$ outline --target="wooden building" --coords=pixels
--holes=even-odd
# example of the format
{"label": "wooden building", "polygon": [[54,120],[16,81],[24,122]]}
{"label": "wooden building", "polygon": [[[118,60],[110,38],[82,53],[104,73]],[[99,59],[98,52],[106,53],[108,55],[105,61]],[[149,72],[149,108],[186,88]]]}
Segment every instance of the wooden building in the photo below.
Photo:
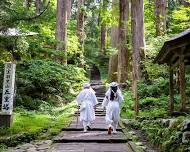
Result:
{"label": "wooden building", "polygon": [[169,79],[169,92],[170,96],[169,105],[169,110],[171,114],[174,110],[174,87],[173,80],[174,70],[179,70],[179,87],[181,99],[181,111],[186,111],[186,106],[187,102],[185,86],[185,75],[186,65],[190,65],[190,29],[188,29],[186,30],[175,37],[165,42],[161,50],[156,57],[154,61],[155,62],[159,64],[167,64],[169,67],[169,71],[170,75]]}

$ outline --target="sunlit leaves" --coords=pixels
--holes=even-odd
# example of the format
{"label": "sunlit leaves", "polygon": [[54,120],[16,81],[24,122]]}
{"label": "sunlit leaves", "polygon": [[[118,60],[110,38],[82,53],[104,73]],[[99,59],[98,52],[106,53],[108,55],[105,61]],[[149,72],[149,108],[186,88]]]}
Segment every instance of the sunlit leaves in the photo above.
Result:
{"label": "sunlit leaves", "polygon": [[185,30],[186,29],[190,27],[190,7],[182,7],[184,6],[180,7],[179,9],[173,11],[171,23],[171,32],[174,33],[178,33]]}

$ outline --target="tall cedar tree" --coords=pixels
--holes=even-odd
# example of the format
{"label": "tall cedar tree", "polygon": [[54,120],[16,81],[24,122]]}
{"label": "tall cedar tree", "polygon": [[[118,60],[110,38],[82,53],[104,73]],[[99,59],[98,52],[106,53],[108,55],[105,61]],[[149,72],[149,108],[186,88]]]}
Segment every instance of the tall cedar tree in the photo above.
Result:
{"label": "tall cedar tree", "polygon": [[[118,54],[112,54],[111,56],[110,54],[109,61],[108,77],[108,78],[110,82],[113,81],[117,81],[117,76],[118,60]],[[118,39],[119,35],[119,29],[118,25],[113,25],[111,29],[111,46],[116,49],[118,49],[119,37]],[[112,8],[115,12],[116,11],[114,15],[116,14],[116,17],[118,23],[119,21],[119,17],[118,19],[117,15],[120,13],[117,11],[119,7],[119,0],[113,0],[112,3]]]}
{"label": "tall cedar tree", "polygon": [[59,51],[64,51],[63,53],[59,53],[61,54],[55,59],[62,63],[67,64],[67,26],[68,14],[70,14],[70,8],[72,6],[68,4],[70,4],[70,0],[57,0],[57,6],[56,23],[56,36],[57,44],[56,49]]}
{"label": "tall cedar tree", "polygon": [[[100,55],[104,55],[105,54],[106,44],[107,30],[106,24],[105,21],[102,20],[102,17],[101,18],[101,35],[100,40],[101,38],[100,43]],[[107,10],[108,4],[109,3],[108,0],[101,0],[103,1],[102,8],[101,7],[99,8],[103,10],[100,12],[103,12]],[[102,13],[101,16],[105,16],[104,15],[104,13]]]}
{"label": "tall cedar tree", "polygon": [[118,59],[118,82],[121,83],[125,83],[128,78],[128,70],[129,54],[127,46],[127,24],[129,16],[129,0],[120,0],[119,7],[120,12],[119,27],[119,44]]}
{"label": "tall cedar tree", "polygon": [[137,115],[138,115],[139,109],[139,105],[137,93],[137,81],[140,80],[141,76],[141,67],[140,62],[143,60],[144,56],[144,49],[145,45],[144,34],[144,1],[142,0],[132,0],[131,3],[131,13],[132,25],[131,23],[132,29],[132,51],[133,71],[132,69],[133,75],[133,91],[135,102],[135,110]]}
{"label": "tall cedar tree", "polygon": [[35,5],[36,9],[35,13],[36,11],[36,15],[39,15],[41,11],[41,7],[42,3],[41,5],[41,0],[35,0]]}
{"label": "tall cedar tree", "polygon": [[81,66],[82,67],[83,67],[84,53],[84,34],[85,36],[84,29],[84,19],[85,15],[84,4],[85,0],[78,0],[78,4],[77,9],[78,7],[77,16],[77,34],[80,45],[80,47],[79,47],[81,52],[80,55],[81,64],[80,62]]}
{"label": "tall cedar tree", "polygon": [[165,34],[166,30],[166,14],[167,0],[155,0],[155,18],[156,32],[156,36],[161,36]]}

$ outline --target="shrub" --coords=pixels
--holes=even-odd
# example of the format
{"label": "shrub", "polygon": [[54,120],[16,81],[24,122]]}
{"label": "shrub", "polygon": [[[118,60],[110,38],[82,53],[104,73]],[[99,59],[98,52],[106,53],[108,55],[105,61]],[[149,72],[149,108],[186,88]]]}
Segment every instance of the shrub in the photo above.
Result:
{"label": "shrub", "polygon": [[[38,60],[33,60],[29,61],[24,61],[20,63],[17,64],[16,73],[16,83],[17,89],[16,105],[24,107],[28,109],[34,110],[39,108],[42,103],[46,102],[50,104],[55,106],[64,103],[68,102],[68,99],[73,99],[73,92],[75,93],[81,87],[81,83],[86,79],[84,70],[73,65],[69,65],[65,66],[54,62],[52,61]],[[0,73],[2,78],[3,73]],[[0,66],[2,72],[2,65]],[[1,79],[1,86],[2,84],[2,80],[4,79]]]}
{"label": "shrub", "polygon": [[169,90],[168,86],[169,88],[168,80],[161,77],[159,79],[155,79],[152,83],[153,84],[149,85],[143,82],[140,82],[138,85],[138,92],[139,98],[152,97],[160,97],[161,95],[165,95],[167,96],[169,92],[168,90]]}
{"label": "shrub", "polygon": [[164,96],[159,97],[161,98],[149,97],[145,97],[145,98],[140,100],[140,108],[143,110],[148,110],[152,108],[157,108],[161,107],[162,108],[166,108],[168,104],[168,97]]}

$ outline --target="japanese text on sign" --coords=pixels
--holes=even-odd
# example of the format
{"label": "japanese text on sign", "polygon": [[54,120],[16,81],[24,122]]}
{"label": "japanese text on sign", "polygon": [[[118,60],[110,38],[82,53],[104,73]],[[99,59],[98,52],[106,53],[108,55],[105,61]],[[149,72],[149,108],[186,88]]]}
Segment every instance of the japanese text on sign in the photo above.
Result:
{"label": "japanese text on sign", "polygon": [[15,77],[15,73],[16,65],[12,63],[8,62],[9,63],[5,63],[4,78],[3,88],[2,101],[2,111],[3,113],[12,114],[13,106],[14,91]]}

